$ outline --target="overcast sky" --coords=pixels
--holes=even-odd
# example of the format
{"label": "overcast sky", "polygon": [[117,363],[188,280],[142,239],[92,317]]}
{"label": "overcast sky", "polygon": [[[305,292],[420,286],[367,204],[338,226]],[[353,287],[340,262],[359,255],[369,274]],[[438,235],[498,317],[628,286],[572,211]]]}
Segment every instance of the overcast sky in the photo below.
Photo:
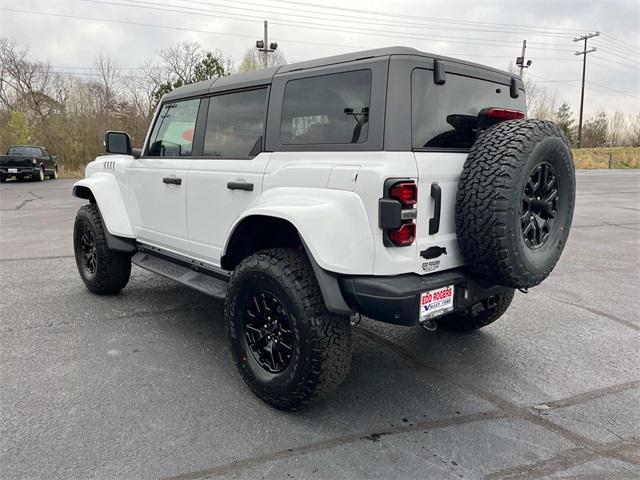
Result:
{"label": "overcast sky", "polygon": [[521,42],[526,38],[528,45],[526,57],[534,62],[525,75],[557,91],[559,99],[568,101],[576,112],[579,104],[582,59],[573,53],[584,45],[572,42],[574,35],[599,31],[601,36],[588,41],[598,51],[588,56],[585,110],[587,115],[601,108],[610,113],[617,109],[634,114],[640,112],[640,1],[574,1],[514,0],[436,1],[326,0],[316,3],[306,0],[0,0],[0,37],[8,37],[22,46],[30,47],[33,58],[49,62],[58,69],[81,74],[88,72],[98,52],[109,55],[126,71],[140,65],[145,59],[156,57],[158,50],[182,41],[196,41],[207,49],[219,49],[239,63],[244,52],[263,36],[263,19],[269,20],[269,41],[277,41],[288,62],[304,60],[365,49],[396,45],[410,46],[424,51],[471,60],[504,69],[520,54]]}

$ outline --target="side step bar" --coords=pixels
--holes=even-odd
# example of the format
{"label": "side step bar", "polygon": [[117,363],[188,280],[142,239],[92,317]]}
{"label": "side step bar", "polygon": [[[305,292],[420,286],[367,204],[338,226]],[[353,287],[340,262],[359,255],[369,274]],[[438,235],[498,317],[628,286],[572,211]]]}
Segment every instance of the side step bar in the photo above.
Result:
{"label": "side step bar", "polygon": [[142,268],[146,269],[183,284],[194,289],[216,298],[223,299],[226,295],[228,287],[228,281],[217,277],[195,271],[191,268],[183,266],[168,260],[147,253],[139,252],[132,256],[132,263]]}

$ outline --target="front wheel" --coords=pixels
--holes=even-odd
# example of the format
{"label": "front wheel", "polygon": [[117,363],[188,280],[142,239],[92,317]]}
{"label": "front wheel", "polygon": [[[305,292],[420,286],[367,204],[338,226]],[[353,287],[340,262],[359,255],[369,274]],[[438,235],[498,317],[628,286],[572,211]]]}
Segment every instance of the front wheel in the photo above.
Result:
{"label": "front wheel", "polygon": [[77,213],[74,228],[74,250],[77,266],[81,277],[87,289],[96,294],[115,294],[124,288],[129,280],[131,268],[131,256],[126,253],[115,252],[109,249],[107,245],[105,230],[99,210],[95,204],[82,206]]}
{"label": "front wheel", "polygon": [[44,181],[45,176],[44,171],[44,167],[40,167],[40,168],[37,174],[33,176],[34,181],[40,182]]}
{"label": "front wheel", "polygon": [[58,171],[56,167],[50,175],[49,174],[49,179],[52,180],[58,179]]}
{"label": "front wheel", "polygon": [[341,384],[348,373],[351,357],[351,326],[348,318],[328,312],[311,266],[303,252],[290,249],[273,249],[260,252],[243,260],[232,276],[225,306],[225,316],[234,360],[245,382],[264,401],[279,409],[293,411],[318,398],[325,396]]}
{"label": "front wheel", "polygon": [[481,302],[469,310],[459,312],[455,312],[444,316],[436,321],[438,326],[446,330],[461,332],[468,332],[482,328],[494,322],[504,314],[510,305],[513,299],[515,290],[509,289]]}

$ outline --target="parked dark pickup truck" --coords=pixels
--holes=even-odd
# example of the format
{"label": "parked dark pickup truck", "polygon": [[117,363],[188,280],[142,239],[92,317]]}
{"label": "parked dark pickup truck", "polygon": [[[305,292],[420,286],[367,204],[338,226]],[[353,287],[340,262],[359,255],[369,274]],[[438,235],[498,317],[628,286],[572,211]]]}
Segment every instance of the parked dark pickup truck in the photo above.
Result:
{"label": "parked dark pickup truck", "polygon": [[9,146],[6,155],[0,157],[0,182],[4,182],[11,177],[18,179],[29,177],[33,180],[38,181],[43,181],[46,175],[51,179],[58,179],[58,170],[57,159],[55,156],[51,156],[45,148],[40,146],[20,145]]}

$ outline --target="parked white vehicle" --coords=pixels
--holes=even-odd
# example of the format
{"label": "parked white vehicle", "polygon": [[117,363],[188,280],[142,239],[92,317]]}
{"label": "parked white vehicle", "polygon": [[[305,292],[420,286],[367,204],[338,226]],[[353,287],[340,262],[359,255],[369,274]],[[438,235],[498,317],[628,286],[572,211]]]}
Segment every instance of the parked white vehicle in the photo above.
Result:
{"label": "parked white vehicle", "polygon": [[571,151],[561,131],[552,123],[526,119],[523,81],[503,71],[397,47],[327,58],[211,80],[179,88],[163,97],[141,151],[132,149],[130,137],[120,131],[105,134],[106,153],[87,165],[86,178],[74,184],[73,195],[90,201],[78,211],[73,238],[78,268],[88,289],[99,294],[115,294],[127,285],[132,262],[225,301],[225,315],[234,358],[243,377],[256,394],[277,408],[294,410],[334,389],[347,375],[351,352],[351,319],[360,314],[382,322],[466,331],[486,326],[506,312],[516,288],[525,289],[542,282],[557,263],[567,238],[573,213],[575,184]]}

